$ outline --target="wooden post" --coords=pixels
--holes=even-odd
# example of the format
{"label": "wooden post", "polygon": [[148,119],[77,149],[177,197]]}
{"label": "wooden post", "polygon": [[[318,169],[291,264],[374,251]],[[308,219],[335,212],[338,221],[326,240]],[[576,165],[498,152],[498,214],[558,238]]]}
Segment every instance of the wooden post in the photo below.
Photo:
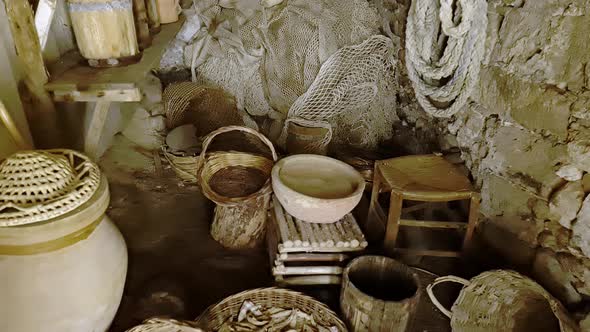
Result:
{"label": "wooden post", "polygon": [[30,142],[25,138],[17,127],[12,118],[5,107],[1,100],[0,102],[0,120],[5,126],[15,142],[20,149],[28,150],[33,148],[32,142]]}
{"label": "wooden post", "polygon": [[468,222],[463,244],[463,252],[469,251],[471,244],[471,240],[473,236],[474,231],[478,221],[479,215],[479,209],[481,198],[479,193],[473,193],[470,199]]}
{"label": "wooden post", "polygon": [[403,200],[402,195],[393,191],[391,191],[390,206],[388,214],[388,218],[384,243],[385,252],[389,255],[393,254],[395,250],[395,247],[399,230],[399,223],[401,215]]}
{"label": "wooden post", "polygon": [[96,162],[99,156],[98,153],[98,148],[102,134],[103,129],[107,119],[108,113],[111,103],[110,101],[105,101],[101,100],[96,102],[88,130],[85,139],[85,153]]}
{"label": "wooden post", "polygon": [[34,24],[33,11],[28,1],[18,0],[4,0],[17,55],[20,60],[24,73],[24,80],[25,86],[31,98],[32,110],[29,114],[29,123],[31,127],[36,146],[40,148],[62,147],[62,143],[61,136],[58,130],[56,112],[53,102],[49,94],[43,86],[48,82],[48,75],[44,63],[38,34]]}

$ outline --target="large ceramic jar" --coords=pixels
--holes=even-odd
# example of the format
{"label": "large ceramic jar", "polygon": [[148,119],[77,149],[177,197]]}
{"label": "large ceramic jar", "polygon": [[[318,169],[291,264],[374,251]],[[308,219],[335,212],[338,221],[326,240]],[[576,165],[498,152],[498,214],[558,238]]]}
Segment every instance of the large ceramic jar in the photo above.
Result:
{"label": "large ceramic jar", "polygon": [[105,214],[109,201],[108,183],[96,165],[79,153],[69,150],[21,151],[0,163],[0,331],[23,332],[103,332],[108,329],[120,304],[127,270],[127,249],[121,234]]}

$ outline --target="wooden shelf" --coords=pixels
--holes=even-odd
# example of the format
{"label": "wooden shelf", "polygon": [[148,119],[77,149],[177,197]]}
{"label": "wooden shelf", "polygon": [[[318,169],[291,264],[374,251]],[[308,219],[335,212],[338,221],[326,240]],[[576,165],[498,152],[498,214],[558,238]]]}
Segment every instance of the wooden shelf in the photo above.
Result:
{"label": "wooden shelf", "polygon": [[108,68],[97,68],[89,67],[84,59],[75,51],[67,53],[55,64],[49,68],[50,80],[45,86],[46,90],[52,92],[54,101],[98,101],[102,100],[115,101],[138,101],[142,98],[137,84],[143,80],[150,71],[158,66],[161,58],[166,48],[175,37],[185,20],[185,16],[181,16],[178,22],[162,25],[161,32],[154,36],[152,45],[143,51],[142,59],[138,62],[127,66]]}

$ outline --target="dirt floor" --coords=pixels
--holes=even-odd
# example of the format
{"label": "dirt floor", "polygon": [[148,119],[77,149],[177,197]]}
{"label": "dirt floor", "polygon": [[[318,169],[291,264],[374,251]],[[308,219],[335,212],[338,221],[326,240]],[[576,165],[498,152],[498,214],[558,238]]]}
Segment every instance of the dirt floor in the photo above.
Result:
{"label": "dirt floor", "polygon": [[[107,213],[120,229],[126,240],[129,253],[129,267],[125,291],[119,311],[111,328],[112,332],[124,331],[147,318],[155,316],[169,316],[179,319],[194,319],[208,306],[230,295],[246,289],[272,285],[267,250],[226,250],[210,237],[209,228],[213,206],[200,192],[197,186],[183,184],[165,162],[160,170],[154,166],[154,156],[149,152],[139,150],[123,137],[118,135],[114,145],[101,160],[100,165],[110,180],[111,204]],[[427,298],[423,295],[413,331],[450,331],[448,320],[432,307]],[[329,304],[333,309],[338,310],[338,287],[304,289],[311,295]],[[424,286],[433,279],[433,275],[420,271]]]}

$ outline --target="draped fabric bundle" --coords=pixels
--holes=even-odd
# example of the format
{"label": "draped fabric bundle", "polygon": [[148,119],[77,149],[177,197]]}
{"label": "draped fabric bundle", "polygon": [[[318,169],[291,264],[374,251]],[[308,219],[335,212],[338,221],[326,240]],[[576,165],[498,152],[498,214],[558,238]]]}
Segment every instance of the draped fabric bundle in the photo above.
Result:
{"label": "draped fabric bundle", "polygon": [[483,0],[413,0],[408,16],[406,31],[406,64],[418,101],[425,111],[436,117],[449,117],[458,112],[465,104],[479,78],[480,65],[484,55],[487,23],[487,2]]}

